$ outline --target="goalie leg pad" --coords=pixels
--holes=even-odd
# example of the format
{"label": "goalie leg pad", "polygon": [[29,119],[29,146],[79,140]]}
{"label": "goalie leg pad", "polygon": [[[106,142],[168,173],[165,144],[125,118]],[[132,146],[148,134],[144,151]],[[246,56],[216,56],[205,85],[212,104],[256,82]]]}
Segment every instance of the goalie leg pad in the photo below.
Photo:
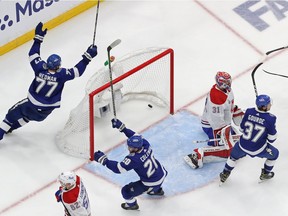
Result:
{"label": "goalie leg pad", "polygon": [[222,146],[226,146],[224,147],[228,150],[232,148],[234,144],[234,143],[231,133],[231,127],[232,126],[228,125],[227,126],[221,129],[221,139],[219,145]]}
{"label": "goalie leg pad", "polygon": [[204,163],[215,162],[217,162],[225,160],[230,156],[231,149],[227,150],[224,146],[220,146],[218,147],[207,147],[203,148],[204,155],[203,159]]}

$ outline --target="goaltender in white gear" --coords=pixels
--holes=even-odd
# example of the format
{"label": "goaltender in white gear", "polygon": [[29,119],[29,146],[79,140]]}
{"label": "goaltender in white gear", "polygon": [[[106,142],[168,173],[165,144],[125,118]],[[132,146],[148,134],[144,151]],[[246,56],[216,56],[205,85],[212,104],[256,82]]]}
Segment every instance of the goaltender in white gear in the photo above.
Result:
{"label": "goaltender in white gear", "polygon": [[231,127],[233,118],[233,124],[239,126],[244,113],[241,109],[234,105],[234,95],[231,86],[232,80],[230,74],[221,71],[217,73],[215,77],[216,83],[212,87],[206,98],[205,106],[203,114],[201,118],[201,122],[203,131],[208,135],[209,139],[218,139],[207,143],[208,145],[207,147],[199,148],[194,149],[192,153],[184,157],[185,162],[191,167],[195,169],[203,167],[203,163],[206,163],[216,161],[224,161],[229,157],[232,146],[233,147],[234,143],[233,139],[231,135],[236,133],[235,127]]}

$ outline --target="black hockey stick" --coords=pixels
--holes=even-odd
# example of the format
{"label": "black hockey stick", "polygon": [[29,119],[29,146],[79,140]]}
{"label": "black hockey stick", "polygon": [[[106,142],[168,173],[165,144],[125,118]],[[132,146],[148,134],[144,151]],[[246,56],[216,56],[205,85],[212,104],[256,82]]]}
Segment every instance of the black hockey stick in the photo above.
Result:
{"label": "black hockey stick", "polygon": [[253,85],[256,96],[257,98],[258,94],[257,88],[256,84],[255,79],[255,74],[257,70],[264,62],[270,54],[275,52],[278,51],[288,48],[288,46],[283,46],[285,47],[276,48],[278,49],[271,50],[265,53],[264,59],[258,64],[256,65],[251,74]]}
{"label": "black hockey stick", "polygon": [[112,103],[113,109],[114,119],[116,119],[116,115],[115,100],[114,95],[113,84],[112,79],[113,81],[112,74],[111,64],[110,55],[110,51],[115,47],[121,43],[121,41],[122,40],[118,39],[116,40],[107,47],[108,59],[109,71],[110,79],[110,83],[112,99]]}
{"label": "black hockey stick", "polygon": [[278,74],[266,71],[267,70],[262,69],[263,71],[264,72],[271,75],[274,75],[286,78],[288,78],[288,76],[280,74]]}
{"label": "black hockey stick", "polygon": [[93,45],[95,45],[96,31],[98,19],[99,8],[100,0],[98,0],[97,3],[96,15],[95,20],[94,32],[93,37]]}
{"label": "black hockey stick", "polygon": [[65,210],[65,213],[68,215],[66,216],[71,216],[71,215],[65,205],[61,199],[61,203],[62,203]]}

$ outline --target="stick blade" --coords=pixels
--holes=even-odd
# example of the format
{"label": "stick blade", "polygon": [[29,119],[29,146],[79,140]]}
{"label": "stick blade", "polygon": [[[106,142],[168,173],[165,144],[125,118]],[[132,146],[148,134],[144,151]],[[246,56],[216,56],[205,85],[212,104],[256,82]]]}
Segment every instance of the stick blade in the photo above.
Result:
{"label": "stick blade", "polygon": [[107,49],[107,51],[109,51],[121,43],[121,41],[122,40],[118,39],[116,40],[109,45]]}

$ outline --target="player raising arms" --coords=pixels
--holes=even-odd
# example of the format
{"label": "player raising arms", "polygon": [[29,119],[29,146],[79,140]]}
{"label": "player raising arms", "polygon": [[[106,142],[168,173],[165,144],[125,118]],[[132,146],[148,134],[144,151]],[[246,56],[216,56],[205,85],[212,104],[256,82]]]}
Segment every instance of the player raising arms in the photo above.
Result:
{"label": "player raising arms", "polygon": [[121,162],[110,160],[107,157],[103,152],[99,151],[94,153],[94,160],[105,166],[109,169],[116,173],[122,173],[126,171],[133,170],[136,172],[140,179],[136,182],[132,182],[124,186],[121,191],[122,195],[126,202],[121,204],[121,207],[126,210],[137,210],[139,207],[137,201],[135,197],[140,195],[146,192],[150,195],[164,195],[164,192],[161,186],[164,180],[167,175],[167,171],[154,156],[152,149],[149,142],[144,138],[140,135],[129,129],[118,119],[112,119],[112,127],[119,129],[119,131],[124,133],[128,137],[127,142],[128,149],[130,154],[125,157]]}
{"label": "player raising arms", "polygon": [[58,181],[59,181],[61,185],[59,189],[55,194],[57,201],[58,202],[62,202],[62,203],[64,207],[65,216],[91,216],[90,205],[90,204],[87,192],[81,178],[73,172],[69,171],[68,171],[61,173],[58,177]]}
{"label": "player raising arms", "polygon": [[82,55],[82,59],[71,69],[61,68],[61,58],[58,54],[53,54],[48,57],[47,62],[43,61],[40,56],[40,47],[47,32],[47,28],[43,30],[43,25],[41,22],[36,26],[35,33],[34,42],[29,52],[29,60],[35,76],[29,88],[28,97],[18,102],[9,109],[4,120],[0,125],[0,140],[3,139],[4,134],[12,131],[26,124],[30,121],[42,121],[56,108],[60,108],[61,96],[65,82],[81,76],[89,63],[97,54],[97,47],[94,45],[89,46],[86,52]]}
{"label": "player raising arms", "polygon": [[274,147],[271,143],[275,141],[277,137],[276,122],[276,116],[268,112],[272,106],[270,97],[267,95],[259,95],[256,99],[256,104],[257,108],[251,108],[247,109],[244,116],[240,126],[243,133],[239,140],[232,149],[230,156],[227,161],[224,168],[223,172],[220,173],[220,180],[223,184],[225,182],[234,168],[237,160],[247,155],[252,157],[267,158],[262,169],[260,177],[260,180],[267,180],[273,178],[274,174],[272,170],[277,159],[279,155],[278,149]]}
{"label": "player raising arms", "polygon": [[221,141],[211,141],[207,143],[208,147],[194,149],[192,153],[184,157],[185,162],[191,167],[195,169],[203,167],[203,163],[211,162],[216,161],[220,161],[229,157],[231,149],[234,143],[231,134],[235,133],[231,127],[232,119],[233,117],[234,122],[239,125],[240,123],[239,119],[241,119],[244,113],[241,109],[234,105],[234,95],[231,86],[232,80],[230,75],[226,72],[217,72],[215,78],[216,83],[212,87],[206,98],[205,106],[201,121],[203,131],[208,135],[209,139],[214,139],[221,138]]}

